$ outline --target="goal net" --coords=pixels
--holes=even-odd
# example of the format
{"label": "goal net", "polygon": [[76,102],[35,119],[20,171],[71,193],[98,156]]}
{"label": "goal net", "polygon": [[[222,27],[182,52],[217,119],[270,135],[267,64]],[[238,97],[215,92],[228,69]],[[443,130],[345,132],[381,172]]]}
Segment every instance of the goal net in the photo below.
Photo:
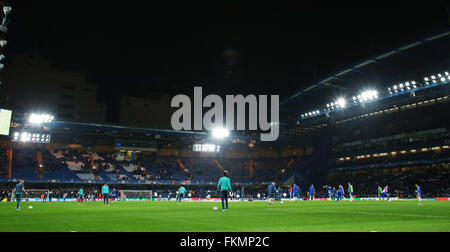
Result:
{"label": "goal net", "polygon": [[[29,201],[48,201],[51,196],[50,193],[50,191],[46,189],[26,189],[26,190],[28,194],[22,193],[22,200]],[[11,198],[12,201],[16,201],[16,197],[15,193],[13,193]]]}
{"label": "goal net", "polygon": [[136,201],[143,200],[152,200],[153,198],[153,191],[149,190],[121,190],[120,193],[120,199],[123,200],[132,200]]}

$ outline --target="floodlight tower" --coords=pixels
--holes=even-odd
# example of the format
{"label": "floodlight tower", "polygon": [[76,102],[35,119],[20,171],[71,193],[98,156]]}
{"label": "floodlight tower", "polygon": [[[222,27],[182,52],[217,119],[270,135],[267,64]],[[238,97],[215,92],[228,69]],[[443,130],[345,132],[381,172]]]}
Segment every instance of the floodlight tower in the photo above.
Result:
{"label": "floodlight tower", "polygon": [[[9,4],[9,1],[5,0],[0,0],[0,18],[1,16],[0,22],[1,20],[0,27],[0,75],[3,71],[5,66],[4,64],[6,47],[7,45],[6,35],[8,31],[7,24],[8,26],[9,20],[9,16],[10,16],[12,12],[12,8]],[[2,84],[2,79],[0,76],[0,87]]]}

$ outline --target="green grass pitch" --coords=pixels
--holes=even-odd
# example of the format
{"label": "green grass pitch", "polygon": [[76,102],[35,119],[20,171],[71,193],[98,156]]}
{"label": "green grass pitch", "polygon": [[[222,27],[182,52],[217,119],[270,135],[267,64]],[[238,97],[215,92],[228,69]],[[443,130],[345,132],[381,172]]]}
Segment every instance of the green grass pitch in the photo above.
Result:
{"label": "green grass pitch", "polygon": [[[22,202],[21,211],[15,211],[15,202],[0,203],[0,232],[32,231],[41,232],[107,232],[111,231],[124,232],[257,232],[339,232],[343,231],[356,232],[397,232],[401,231],[422,232],[450,232],[450,202],[425,201],[420,204],[416,201],[378,202],[314,202],[287,202],[271,206],[266,202],[236,202],[230,203],[230,212],[213,211],[213,206],[220,207],[220,203],[201,203],[185,202],[180,205],[174,202],[113,202],[110,207],[104,208],[102,202],[90,202],[80,206],[73,202],[36,203]],[[32,210],[27,209],[30,205],[34,206]]]}

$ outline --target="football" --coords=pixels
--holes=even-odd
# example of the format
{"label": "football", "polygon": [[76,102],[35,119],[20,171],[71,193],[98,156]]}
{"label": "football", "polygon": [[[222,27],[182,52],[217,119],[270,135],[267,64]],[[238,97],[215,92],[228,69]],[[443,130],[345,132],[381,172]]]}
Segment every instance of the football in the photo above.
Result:
{"label": "football", "polygon": [[213,209],[213,211],[218,211],[218,207],[214,206]]}

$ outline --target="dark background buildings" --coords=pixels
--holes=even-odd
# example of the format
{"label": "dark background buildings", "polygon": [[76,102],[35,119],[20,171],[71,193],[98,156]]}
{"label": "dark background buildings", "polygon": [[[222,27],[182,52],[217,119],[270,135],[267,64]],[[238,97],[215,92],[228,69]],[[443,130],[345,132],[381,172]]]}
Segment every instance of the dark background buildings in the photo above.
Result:
{"label": "dark background buildings", "polygon": [[[285,97],[290,93],[343,67],[398,45],[448,28],[448,1],[417,2],[327,3],[302,3],[290,6],[285,3],[258,4],[226,3],[208,5],[179,3],[167,5],[137,1],[117,4],[94,1],[59,2],[55,1],[19,1],[13,3],[14,11],[9,25],[7,59],[1,94],[2,100],[17,111],[43,108],[53,110],[61,120],[92,122],[106,122],[165,128],[169,127],[169,117],[158,115],[170,114],[170,96],[181,93],[191,94],[194,86],[203,86],[207,93],[226,94],[278,94]],[[130,110],[153,114],[154,119],[142,123],[142,116],[126,114]],[[153,109],[166,107],[168,111],[157,113]],[[73,86],[75,93],[60,87]],[[88,95],[82,92],[90,85]],[[31,95],[38,100],[31,100],[26,95]]]}

